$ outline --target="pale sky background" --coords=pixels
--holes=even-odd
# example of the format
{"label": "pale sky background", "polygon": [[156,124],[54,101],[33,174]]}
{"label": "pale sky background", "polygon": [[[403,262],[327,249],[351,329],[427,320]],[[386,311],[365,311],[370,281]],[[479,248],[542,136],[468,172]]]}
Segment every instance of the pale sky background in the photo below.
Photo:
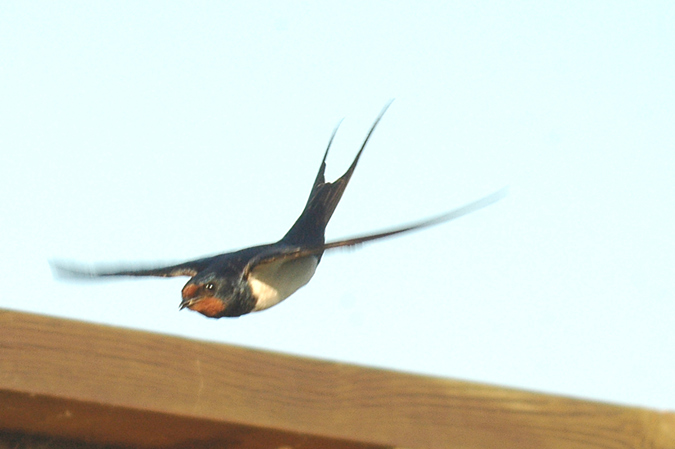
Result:
{"label": "pale sky background", "polygon": [[[1,307],[320,358],[619,403],[675,410],[675,5],[671,2],[442,2],[250,2],[232,5],[225,2],[3,2],[0,8],[0,245]],[[325,255],[312,282],[277,307],[236,319],[212,320],[178,308],[184,278],[81,283],[54,281],[47,261],[58,258],[84,262],[174,262],[277,240],[285,233],[302,209],[334,125],[346,116],[328,161],[328,179],[344,173],[379,111],[389,98],[397,98],[378,127],[327,230],[328,240],[374,231],[438,214],[510,185],[510,196],[488,209],[426,231]]]}

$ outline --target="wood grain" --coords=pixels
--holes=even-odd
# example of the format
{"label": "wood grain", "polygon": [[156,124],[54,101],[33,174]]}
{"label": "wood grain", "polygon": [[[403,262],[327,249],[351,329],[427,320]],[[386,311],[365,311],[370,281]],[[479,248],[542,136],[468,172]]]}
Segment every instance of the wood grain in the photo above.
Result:
{"label": "wood grain", "polygon": [[[48,416],[65,403],[78,407],[78,416],[93,416],[89,431],[85,420],[70,434],[92,437],[91,428],[105,424],[105,414],[136,417],[142,447],[178,447],[181,441],[180,422],[189,423],[186,432],[193,437],[204,432],[204,441],[235,435],[240,427],[245,432],[272,432],[278,444],[264,447],[330,447],[327,442],[419,449],[472,448],[604,448],[675,448],[675,415],[638,408],[618,406],[457,381],[398,373],[297,357],[28,314],[0,310],[0,427],[6,426],[10,416],[23,416],[11,424],[29,421],[30,410],[18,410],[32,398],[53,405],[40,412],[42,422],[65,422],[69,416]],[[147,417],[162,417],[176,435],[164,429],[165,441],[153,443],[162,427]],[[317,438],[312,445],[284,438]],[[210,423],[221,430],[211,432],[199,428]],[[13,404],[10,413],[4,404]],[[111,417],[113,423],[121,417]]]}

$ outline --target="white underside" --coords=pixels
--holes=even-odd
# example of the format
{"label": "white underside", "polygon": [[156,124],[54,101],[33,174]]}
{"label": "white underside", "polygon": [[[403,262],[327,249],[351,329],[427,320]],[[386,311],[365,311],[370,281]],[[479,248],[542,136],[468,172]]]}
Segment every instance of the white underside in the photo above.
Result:
{"label": "white underside", "polygon": [[303,258],[287,261],[281,260],[267,264],[263,264],[255,268],[249,277],[248,282],[253,295],[257,300],[253,311],[258,311],[266,309],[275,305],[285,299],[303,286],[307,284],[314,274],[318,263],[316,256],[309,256]]}

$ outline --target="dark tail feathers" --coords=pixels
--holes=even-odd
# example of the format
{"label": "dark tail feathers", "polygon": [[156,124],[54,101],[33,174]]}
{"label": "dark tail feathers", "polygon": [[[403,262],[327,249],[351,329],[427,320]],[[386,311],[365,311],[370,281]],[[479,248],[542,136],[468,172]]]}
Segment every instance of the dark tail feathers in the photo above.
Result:
{"label": "dark tail feathers", "polygon": [[362,153],[369,139],[377,125],[391,103],[391,100],[383,109],[375,121],[350,167],[340,178],[333,182],[325,182],[326,159],[330,148],[339,126],[334,131],[330,140],[304,210],[300,216],[282,240],[290,244],[318,246],[325,244],[325,229],[337,206],[344,192],[355,169]]}

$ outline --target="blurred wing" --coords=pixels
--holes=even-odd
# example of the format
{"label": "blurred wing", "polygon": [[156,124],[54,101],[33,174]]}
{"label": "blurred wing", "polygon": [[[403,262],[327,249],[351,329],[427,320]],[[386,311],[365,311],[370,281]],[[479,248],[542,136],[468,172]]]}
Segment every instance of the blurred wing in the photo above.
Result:
{"label": "blurred wing", "polygon": [[209,257],[179,264],[155,268],[141,268],[137,269],[125,268],[115,268],[111,267],[103,268],[88,268],[70,263],[54,261],[50,263],[54,276],[58,278],[69,279],[91,279],[105,277],[127,276],[134,277],[150,276],[155,277],[193,276],[208,266],[213,257]]}
{"label": "blurred wing", "polygon": [[283,259],[290,260],[305,257],[310,255],[322,253],[323,251],[342,247],[349,247],[384,238],[429,227],[459,218],[463,216],[493,204],[506,196],[508,188],[504,188],[490,195],[449,212],[430,219],[399,228],[374,234],[359,236],[347,239],[327,243],[323,245],[314,247],[304,247],[292,246],[277,248],[267,252],[263,252],[251,259],[244,271],[245,277],[258,265],[270,263]]}
{"label": "blurred wing", "polygon": [[322,249],[326,250],[342,247],[354,246],[371,241],[404,233],[429,227],[453,220],[481,209],[495,203],[505,197],[508,189],[504,188],[490,195],[449,212],[436,217],[412,224],[404,227],[369,235],[356,237],[338,241],[326,243]]}

